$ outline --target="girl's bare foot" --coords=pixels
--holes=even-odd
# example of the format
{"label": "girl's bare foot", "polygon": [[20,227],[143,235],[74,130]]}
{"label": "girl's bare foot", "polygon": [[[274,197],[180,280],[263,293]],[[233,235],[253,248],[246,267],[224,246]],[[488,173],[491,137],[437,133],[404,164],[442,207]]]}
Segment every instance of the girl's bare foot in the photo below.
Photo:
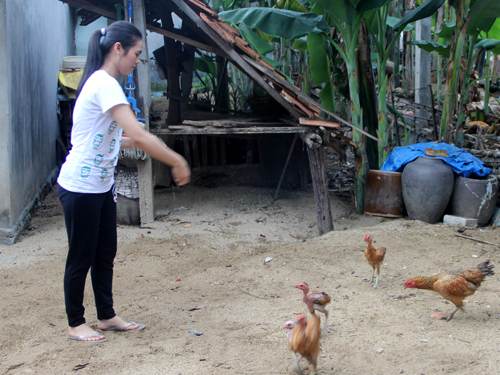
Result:
{"label": "girl's bare foot", "polygon": [[86,324],[83,324],[76,327],[70,327],[68,328],[68,332],[69,336],[79,341],[98,341],[103,340],[106,338],[105,337],[99,334],[91,328]]}

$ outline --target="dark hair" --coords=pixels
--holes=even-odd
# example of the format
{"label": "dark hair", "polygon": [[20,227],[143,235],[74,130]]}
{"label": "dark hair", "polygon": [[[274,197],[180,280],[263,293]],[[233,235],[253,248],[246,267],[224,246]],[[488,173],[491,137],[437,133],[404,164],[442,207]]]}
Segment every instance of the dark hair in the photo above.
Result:
{"label": "dark hair", "polygon": [[120,42],[126,54],[138,41],[142,39],[142,34],[138,28],[131,23],[124,21],[116,21],[103,30],[105,35],[103,37],[101,29],[93,32],[90,38],[86,64],[83,75],[79,84],[77,92],[77,96],[80,94],[81,90],[89,77],[103,65],[105,58],[115,44],[115,43]]}

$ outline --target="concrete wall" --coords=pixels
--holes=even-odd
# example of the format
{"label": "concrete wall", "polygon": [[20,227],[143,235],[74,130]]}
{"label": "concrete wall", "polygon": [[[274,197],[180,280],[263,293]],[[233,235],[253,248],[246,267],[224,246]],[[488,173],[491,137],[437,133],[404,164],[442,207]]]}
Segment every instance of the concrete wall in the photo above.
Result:
{"label": "concrete wall", "polygon": [[19,220],[23,212],[33,200],[56,166],[56,151],[55,140],[59,133],[59,125],[57,115],[57,96],[58,74],[62,64],[62,57],[74,54],[74,23],[70,7],[57,0],[0,0],[0,128],[2,143],[7,142],[5,149],[1,143],[0,176],[0,231],[10,230]]}

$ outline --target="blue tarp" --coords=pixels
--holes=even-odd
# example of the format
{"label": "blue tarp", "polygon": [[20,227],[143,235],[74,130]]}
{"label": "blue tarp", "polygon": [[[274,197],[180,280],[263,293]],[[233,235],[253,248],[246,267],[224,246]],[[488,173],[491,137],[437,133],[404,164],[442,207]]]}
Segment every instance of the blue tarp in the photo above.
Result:
{"label": "blue tarp", "polygon": [[468,152],[446,143],[438,143],[430,142],[428,143],[420,143],[402,147],[396,147],[389,155],[381,170],[402,172],[405,165],[420,156],[424,157],[428,157],[425,153],[425,148],[430,148],[436,150],[446,150],[448,157],[434,157],[442,160],[452,168],[454,172],[463,177],[467,178],[472,175],[474,177],[483,177],[489,175],[492,171],[491,169],[484,167],[484,163],[479,159]]}

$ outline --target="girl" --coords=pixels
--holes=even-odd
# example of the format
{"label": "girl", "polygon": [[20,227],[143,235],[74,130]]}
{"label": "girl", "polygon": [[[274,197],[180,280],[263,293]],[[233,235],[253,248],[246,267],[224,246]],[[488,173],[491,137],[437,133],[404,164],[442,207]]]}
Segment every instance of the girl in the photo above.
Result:
{"label": "girl", "polygon": [[113,309],[112,286],[113,263],[117,248],[116,211],[113,188],[115,167],[120,148],[137,147],[157,159],[171,166],[174,180],[178,185],[188,184],[190,177],[190,170],[184,158],[166,146],[157,138],[143,129],[131,109],[124,93],[116,79],[119,74],[129,75],[140,61],[139,57],[143,47],[142,34],[133,24],[123,21],[119,21],[93,33],[90,40],[86,66],[79,87],[73,115],[73,125],[71,137],[72,148],[61,170],[58,180],[60,201],[63,207],[69,246],[64,279],[65,303],[69,326],[68,332],[70,339],[88,342],[99,342],[108,341],[105,337],[92,329],[85,323],[83,302],[85,281],[90,268],[98,320],[97,327],[103,331],[131,331],[143,329],[145,325],[126,321],[117,315]]}

